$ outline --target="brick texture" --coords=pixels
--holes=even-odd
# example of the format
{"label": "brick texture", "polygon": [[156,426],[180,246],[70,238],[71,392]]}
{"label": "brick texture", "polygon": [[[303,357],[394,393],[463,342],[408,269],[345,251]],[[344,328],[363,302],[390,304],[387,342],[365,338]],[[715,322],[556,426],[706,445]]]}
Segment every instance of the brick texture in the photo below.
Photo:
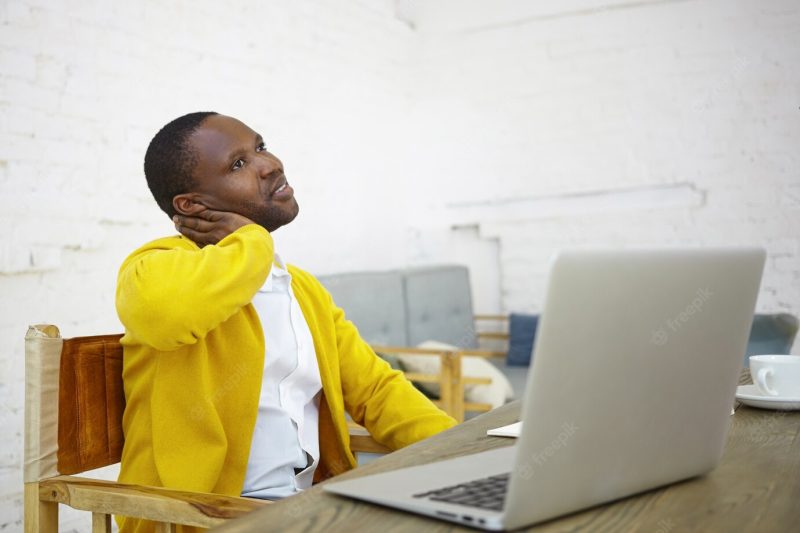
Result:
{"label": "brick texture", "polygon": [[[800,74],[789,66],[800,62],[800,6],[791,1],[722,1],[718,0],[635,2],[501,2],[488,14],[477,1],[406,4],[420,34],[416,58],[418,81],[413,102],[413,121],[428,124],[417,139],[421,180],[432,185],[410,220],[431,224],[429,213],[439,213],[437,222],[476,226],[479,237],[499,243],[500,311],[541,310],[548,257],[560,247],[587,245],[761,245],[769,252],[757,310],[800,314],[800,154]],[[658,192],[678,185],[693,191],[683,204]],[[653,190],[652,198],[635,206],[621,193],[635,189],[639,200]],[[587,212],[574,212],[576,194]],[[443,258],[432,251],[425,260],[435,262]],[[544,204],[547,214],[534,211]],[[479,291],[499,290],[485,285]],[[519,212],[529,205],[529,215]]]}
{"label": "brick texture", "polygon": [[[0,3],[0,224],[4,229],[0,250],[0,428],[0,531],[21,531],[22,510],[23,338],[28,323],[57,323],[66,336],[122,331],[113,306],[116,271],[126,255],[148,240],[175,232],[169,219],[156,208],[141,172],[143,155],[150,138],[165,122],[186,112],[209,109],[239,117],[263,134],[269,147],[283,159],[303,209],[297,227],[275,235],[285,259],[302,265],[342,270],[357,266],[364,252],[348,253],[360,246],[362,234],[373,240],[374,265],[387,258],[401,263],[400,229],[392,239],[381,240],[382,226],[398,226],[403,207],[393,200],[404,185],[401,160],[408,132],[401,125],[407,110],[412,30],[395,16],[393,1],[218,2],[207,0],[192,2],[61,2],[18,0]],[[62,531],[90,531],[90,517],[61,507]],[[378,220],[380,224],[366,224],[367,217]]]}

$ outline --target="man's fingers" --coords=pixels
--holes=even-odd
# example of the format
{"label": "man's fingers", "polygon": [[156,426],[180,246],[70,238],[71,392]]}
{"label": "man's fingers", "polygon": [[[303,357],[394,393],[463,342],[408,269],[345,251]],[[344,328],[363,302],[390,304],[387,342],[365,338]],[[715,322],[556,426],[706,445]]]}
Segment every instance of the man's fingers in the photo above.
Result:
{"label": "man's fingers", "polygon": [[194,223],[192,221],[192,217],[187,217],[179,215],[176,215],[172,218],[176,228],[177,229],[193,227]]}
{"label": "man's fingers", "polygon": [[174,215],[173,220],[177,228],[181,227],[198,229],[202,231],[206,227],[214,226],[214,222],[210,220],[200,218],[197,216],[190,216]]}
{"label": "man's fingers", "polygon": [[219,214],[222,212],[212,210],[205,207],[203,210],[195,214],[194,217],[200,218],[209,221],[216,221],[220,219]]}
{"label": "man's fingers", "polygon": [[[207,244],[215,244],[219,239],[214,230],[213,224],[197,219],[189,219],[186,224],[175,223],[175,226],[180,234],[198,244],[202,247]],[[208,225],[208,228],[203,228],[202,225]]]}
{"label": "man's fingers", "polygon": [[228,216],[238,216],[234,213],[223,211],[219,211],[207,208],[204,207],[202,210],[190,215],[175,215],[182,221],[189,219],[200,219],[211,222],[218,222],[224,220]]}
{"label": "man's fingers", "polygon": [[199,244],[214,244],[237,229],[252,222],[245,217],[233,212],[218,211],[205,208],[191,215],[176,214],[173,219],[176,228],[181,234]]}

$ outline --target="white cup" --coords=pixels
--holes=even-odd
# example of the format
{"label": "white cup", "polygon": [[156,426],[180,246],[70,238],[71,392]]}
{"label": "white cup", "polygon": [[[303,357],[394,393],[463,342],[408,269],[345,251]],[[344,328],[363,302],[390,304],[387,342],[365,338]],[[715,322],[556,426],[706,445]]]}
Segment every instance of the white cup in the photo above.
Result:
{"label": "white cup", "polygon": [[792,398],[800,398],[800,356],[786,355],[758,355],[749,357],[750,365],[750,370],[754,383],[760,392],[766,396]]}

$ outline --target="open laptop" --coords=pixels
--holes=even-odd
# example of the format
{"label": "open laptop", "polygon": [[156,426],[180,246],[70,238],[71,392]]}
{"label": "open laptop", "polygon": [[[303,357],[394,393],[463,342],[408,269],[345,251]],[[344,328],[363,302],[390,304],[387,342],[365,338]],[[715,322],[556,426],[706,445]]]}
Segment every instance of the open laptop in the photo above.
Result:
{"label": "open laptop", "polygon": [[324,485],[329,492],[490,530],[517,528],[712,471],[721,458],[765,259],[762,248],[682,249],[642,250],[580,250],[560,252],[553,261],[522,408],[522,431],[515,445],[465,456]]}

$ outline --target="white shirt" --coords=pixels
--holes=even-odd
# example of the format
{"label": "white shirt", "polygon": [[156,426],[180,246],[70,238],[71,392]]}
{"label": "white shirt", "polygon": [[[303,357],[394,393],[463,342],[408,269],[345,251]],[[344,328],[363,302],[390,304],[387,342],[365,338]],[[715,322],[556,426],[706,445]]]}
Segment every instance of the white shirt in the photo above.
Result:
{"label": "white shirt", "polygon": [[272,269],[265,283],[254,297],[252,302],[260,318],[266,345],[265,361],[259,407],[242,494],[244,496],[268,499],[277,499],[289,496],[310,487],[319,459],[318,420],[320,395],[322,387],[312,336],[291,287],[291,277],[280,258],[276,254]]}

